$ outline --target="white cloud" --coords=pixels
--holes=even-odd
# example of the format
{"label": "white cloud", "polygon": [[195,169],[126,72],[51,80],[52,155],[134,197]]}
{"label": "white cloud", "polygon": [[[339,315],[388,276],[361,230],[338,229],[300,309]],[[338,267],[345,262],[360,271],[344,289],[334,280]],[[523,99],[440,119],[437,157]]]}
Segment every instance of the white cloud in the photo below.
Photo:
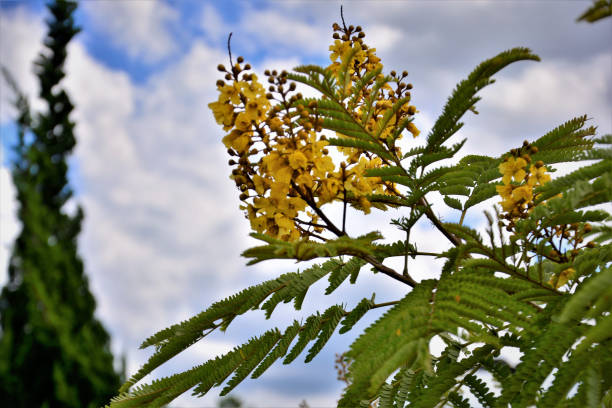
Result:
{"label": "white cloud", "polygon": [[514,78],[506,78],[483,93],[491,106],[516,120],[544,118],[548,121],[555,121],[559,124],[576,116],[586,114],[599,126],[602,133],[612,131],[612,118],[610,111],[612,99],[612,56],[609,52],[575,63],[552,60],[530,65],[524,69],[520,75]]}
{"label": "white cloud", "polygon": [[245,8],[242,12],[240,20],[233,24],[220,24],[218,13],[212,5],[208,4],[203,10],[201,27],[211,38],[219,40],[233,31],[235,44],[233,48],[238,49],[265,50],[267,54],[282,55],[299,55],[308,54],[323,55],[327,53],[327,47],[320,47],[330,41],[330,31],[326,24],[321,24],[320,20],[313,19],[307,22],[302,16],[282,12],[273,7],[260,9],[244,3]]}
{"label": "white cloud", "polygon": [[202,27],[207,37],[212,41],[217,42],[227,36],[230,31],[217,10],[214,5],[210,3],[206,3],[203,7],[202,12]]}
{"label": "white cloud", "polygon": [[158,61],[174,53],[177,45],[170,30],[171,25],[177,23],[179,16],[178,12],[162,0],[150,1],[137,0],[131,1],[98,1],[82,2],[82,7],[92,21],[94,27],[108,36],[115,46],[123,49],[132,58],[142,58],[147,62],[153,62]]}
{"label": "white cloud", "polygon": [[[20,229],[20,224],[17,218],[17,208],[16,191],[12,181],[10,171],[7,167],[1,166],[0,169],[0,288],[8,281],[8,263],[10,256],[13,243]],[[2,159],[3,149],[0,145],[0,159]]]}
{"label": "white cloud", "polygon": [[[35,16],[28,12],[24,6],[20,6],[13,9],[0,9],[0,63],[8,69],[16,81],[22,92],[28,96],[34,108],[40,108],[40,102],[36,99],[38,94],[38,84],[34,74],[32,63],[42,48],[42,41],[45,31],[43,23],[39,16]],[[14,95],[5,81],[4,76],[0,74],[0,123],[5,123],[15,117],[15,111],[12,105]]]}

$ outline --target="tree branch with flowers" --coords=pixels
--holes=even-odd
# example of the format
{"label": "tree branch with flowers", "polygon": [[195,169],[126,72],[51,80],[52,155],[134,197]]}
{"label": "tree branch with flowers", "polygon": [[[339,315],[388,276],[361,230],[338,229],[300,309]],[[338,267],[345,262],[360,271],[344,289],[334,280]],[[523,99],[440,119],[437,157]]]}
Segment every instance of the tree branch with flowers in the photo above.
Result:
{"label": "tree branch with flowers", "polygon": [[[417,143],[420,133],[413,121],[418,110],[412,103],[408,72],[386,74],[375,49],[365,44],[363,28],[334,24],[329,66],[304,65],[289,71],[265,71],[265,87],[240,56],[228,67],[218,65],[223,78],[217,81],[219,98],[208,105],[226,134],[223,140],[230,158],[231,178],[240,192],[241,207],[253,230],[251,236],[263,243],[242,253],[252,264],[270,259],[323,260],[301,272],[286,273],[217,302],[196,316],[158,332],[143,342],[142,347],[156,348],[148,362],[125,383],[111,407],[162,406],[190,389],[199,397],[219,385],[225,395],[247,377],[258,378],[278,359],[289,365],[308,348],[305,361],[311,361],[335,333],[345,334],[366,314],[384,310],[377,320],[359,335],[341,359],[346,387],[338,402],[339,407],[469,406],[469,393],[484,406],[595,406],[611,399],[612,345],[612,280],[609,214],[601,208],[612,196],[612,164],[609,147],[612,136],[595,137],[595,128],[586,126],[587,116],[576,117],[541,137],[497,157],[459,154],[466,140],[449,142],[463,125],[461,118],[479,102],[478,91],[494,82],[492,76],[513,62],[540,59],[526,48],[513,48],[481,63],[466,79],[458,84],[424,142]],[[278,304],[292,302],[299,311],[311,285],[327,277],[326,296],[368,270],[386,276],[409,290],[403,298],[379,304],[366,297],[351,308],[341,302],[282,329],[271,329],[227,353],[181,373],[136,387],[143,377],[216,329],[226,330],[236,317],[261,308],[269,319]],[[391,209],[403,215],[391,221],[407,238],[390,243],[377,231],[351,237],[347,206],[363,214]],[[441,253],[417,251],[415,224],[426,218],[449,244]],[[436,257],[445,261],[438,277],[418,281],[407,272],[408,257]],[[484,213],[488,226],[483,235],[464,223],[468,211],[489,199],[494,211]],[[451,211],[457,211],[459,223],[445,222],[438,217],[431,202],[438,195]],[[568,175],[551,180],[551,164],[589,161]],[[519,348],[522,361],[514,368],[498,356],[507,348]],[[429,352],[433,337],[442,340],[446,347],[438,357]],[[498,384],[496,394],[478,375],[487,371]],[[342,221],[333,221],[328,209],[342,205]],[[319,97],[303,97],[296,84],[316,90]],[[404,270],[396,271],[387,262],[395,257],[404,259]],[[439,164],[449,158],[455,164]],[[543,384],[552,374],[552,384]]]}

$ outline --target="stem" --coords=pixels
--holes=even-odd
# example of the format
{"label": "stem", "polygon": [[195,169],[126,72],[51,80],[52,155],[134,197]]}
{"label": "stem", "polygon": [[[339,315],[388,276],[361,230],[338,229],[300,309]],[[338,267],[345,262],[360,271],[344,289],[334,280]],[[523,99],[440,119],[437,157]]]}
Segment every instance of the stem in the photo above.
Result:
{"label": "stem", "polygon": [[386,302],[377,304],[373,304],[371,308],[371,309],[376,308],[390,306],[394,305],[400,302],[398,301],[389,301],[391,302]]}
{"label": "stem", "polygon": [[372,256],[362,256],[356,255],[370,264],[376,269],[386,275],[394,279],[413,287],[417,286],[417,282],[409,276],[405,276],[397,272],[393,269],[386,266],[379,262]]}
{"label": "stem", "polygon": [[466,214],[467,209],[463,209],[465,210],[462,210],[461,217],[460,215],[459,225],[462,225]]}
{"label": "stem", "polygon": [[345,184],[346,177],[345,176],[345,170],[346,166],[342,166],[342,175],[343,197],[343,206],[342,227],[342,232],[345,236],[346,235],[346,231],[345,227],[346,221],[347,199]]}
{"label": "stem", "polygon": [[347,235],[337,227],[333,223],[323,212],[316,204],[316,203],[312,197],[311,193],[309,198],[308,195],[302,193],[301,189],[297,186],[292,179],[291,184],[293,187],[300,195],[304,200],[326,224],[326,228],[336,235],[341,236]]}

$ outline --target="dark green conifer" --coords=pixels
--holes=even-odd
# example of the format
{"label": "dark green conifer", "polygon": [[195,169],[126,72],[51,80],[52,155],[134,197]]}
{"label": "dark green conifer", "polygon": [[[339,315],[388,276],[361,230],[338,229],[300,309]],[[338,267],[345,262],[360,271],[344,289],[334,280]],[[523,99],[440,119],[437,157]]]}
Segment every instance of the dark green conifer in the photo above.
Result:
{"label": "dark green conifer", "polygon": [[95,304],[77,247],[83,212],[80,206],[72,216],[66,212],[66,204],[73,194],[67,178],[67,159],[75,145],[74,124],[69,117],[74,107],[60,82],[66,76],[63,67],[67,54],[67,45],[79,31],[73,19],[76,2],[59,0],[49,4],[48,34],[44,41],[45,49],[34,63],[40,83],[40,95],[47,107],[44,112],[31,116],[27,100],[20,94],[17,99],[19,137],[12,171],[19,204],[18,216],[23,227],[15,243],[10,261],[8,282],[0,295],[0,402],[7,407],[97,407],[105,404],[118,388],[121,379],[114,369],[109,336],[102,324],[94,316]]}

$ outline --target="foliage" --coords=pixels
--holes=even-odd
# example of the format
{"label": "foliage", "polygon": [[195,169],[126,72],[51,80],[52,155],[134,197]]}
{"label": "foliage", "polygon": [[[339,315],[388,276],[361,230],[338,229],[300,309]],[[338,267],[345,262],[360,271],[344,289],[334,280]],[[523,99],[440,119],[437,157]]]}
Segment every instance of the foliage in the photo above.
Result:
{"label": "foliage", "polygon": [[79,31],[72,18],[77,3],[66,1],[58,1],[49,5],[48,35],[45,40],[46,50],[37,58],[36,65],[41,91],[40,95],[47,105],[47,112],[31,116],[26,96],[19,92],[15,83],[11,82],[17,93],[19,139],[13,165],[13,178],[17,191],[22,229],[15,243],[9,266],[9,279],[0,296],[0,400],[3,406],[18,407],[60,406],[65,407],[95,407],[105,404],[119,387],[121,379],[114,369],[108,333],[94,315],[95,301],[89,290],[82,262],[77,252],[77,240],[84,214],[79,207],[74,215],[66,214],[65,205],[73,194],[67,181],[67,157],[75,146],[74,125],[69,116],[74,107],[60,83],[64,75],[63,67],[68,43]]}
{"label": "foliage", "polygon": [[580,16],[578,17],[577,21],[585,21],[591,23],[593,23],[602,19],[612,16],[612,0],[594,0],[592,5]]}
{"label": "foliage", "polygon": [[[209,105],[218,123],[228,132],[223,141],[231,157],[232,179],[241,192],[242,207],[261,245],[243,252],[252,264],[269,259],[330,259],[300,272],[283,274],[218,302],[195,317],[154,334],[141,347],[156,347],[148,362],[123,386],[111,407],[161,406],[195,386],[194,395],[203,395],[213,387],[225,384],[221,394],[226,394],[249,375],[256,379],[279,358],[288,365],[306,350],[305,361],[311,361],[335,332],[346,333],[364,316],[380,308],[389,308],[359,336],[338,362],[339,377],[347,383],[338,407],[400,407],[469,406],[468,392],[483,406],[596,406],[611,399],[612,345],[611,331],[612,279],[609,214],[601,208],[612,196],[611,136],[595,138],[595,128],[586,125],[586,115],[574,118],[536,139],[497,157],[458,154],[466,141],[452,140],[468,111],[474,112],[479,90],[493,83],[493,75],[513,62],[540,59],[527,48],[513,48],[483,62],[456,87],[423,144],[402,140],[403,135],[419,136],[406,72],[385,74],[374,49],[365,45],[363,29],[342,24],[335,24],[330,66],[301,65],[292,72],[266,71],[268,92],[240,56],[229,68],[218,66],[225,79],[218,81],[219,99]],[[225,354],[185,372],[135,387],[145,375],[218,328],[225,331],[236,317],[256,309],[264,309],[269,319],[279,302],[293,302],[298,311],[311,285],[325,277],[329,279],[328,295],[348,280],[353,284],[364,265],[408,288],[406,296],[386,304],[364,299],[352,308],[337,304],[284,328],[270,330]],[[406,239],[387,244],[377,230],[357,238],[347,233],[346,213],[349,206],[363,213],[394,208],[405,214],[391,223],[406,234]],[[400,273],[384,263],[392,257],[433,256],[446,261],[439,276],[417,282],[405,267]],[[427,218],[450,246],[440,253],[418,252],[413,228]],[[501,209],[484,213],[488,224],[484,235],[464,223],[469,209],[488,200],[501,201]],[[434,211],[430,200],[437,195],[457,215],[458,223],[443,222]],[[589,160],[589,164],[551,181],[552,164]],[[514,368],[502,358],[511,349],[519,349],[522,361]],[[328,215],[332,202],[343,207],[342,222],[334,223]],[[317,90],[320,98],[303,98],[295,83]],[[431,355],[430,344],[435,337],[446,344],[440,356]],[[497,393],[482,379],[486,371],[495,379]],[[344,161],[332,159],[344,154]]]}

